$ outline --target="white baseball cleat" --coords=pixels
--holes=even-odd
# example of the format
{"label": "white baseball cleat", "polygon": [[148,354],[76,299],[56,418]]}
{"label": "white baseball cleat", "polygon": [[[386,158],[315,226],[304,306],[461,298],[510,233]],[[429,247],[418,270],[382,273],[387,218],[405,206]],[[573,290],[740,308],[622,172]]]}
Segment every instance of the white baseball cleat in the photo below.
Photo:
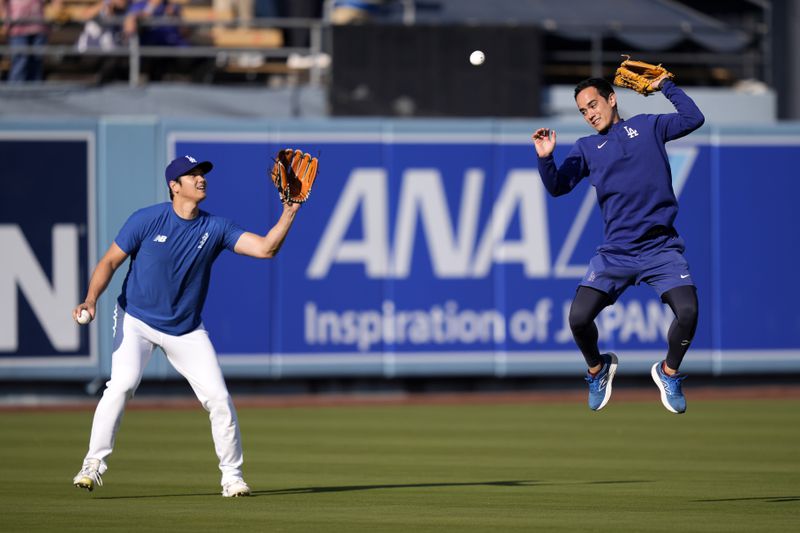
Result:
{"label": "white baseball cleat", "polygon": [[223,497],[239,497],[250,496],[251,491],[248,485],[240,478],[227,483],[223,485],[222,494]]}
{"label": "white baseball cleat", "polygon": [[101,464],[100,460],[94,459],[85,460],[81,469],[73,479],[73,484],[77,487],[86,489],[91,492],[94,489],[95,485],[99,486],[103,485],[100,469]]}

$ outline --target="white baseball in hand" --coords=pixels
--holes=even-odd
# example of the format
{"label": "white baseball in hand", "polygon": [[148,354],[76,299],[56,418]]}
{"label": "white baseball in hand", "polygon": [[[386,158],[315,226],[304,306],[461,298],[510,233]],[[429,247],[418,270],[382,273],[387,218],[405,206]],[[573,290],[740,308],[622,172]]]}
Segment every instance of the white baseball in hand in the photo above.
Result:
{"label": "white baseball in hand", "polygon": [[79,315],[76,320],[80,325],[85,325],[91,322],[92,318],[90,313],[86,309],[82,309]]}
{"label": "white baseball in hand", "polygon": [[485,60],[485,56],[483,52],[479,50],[474,50],[471,54],[469,58],[470,64],[477,66],[483,64]]}

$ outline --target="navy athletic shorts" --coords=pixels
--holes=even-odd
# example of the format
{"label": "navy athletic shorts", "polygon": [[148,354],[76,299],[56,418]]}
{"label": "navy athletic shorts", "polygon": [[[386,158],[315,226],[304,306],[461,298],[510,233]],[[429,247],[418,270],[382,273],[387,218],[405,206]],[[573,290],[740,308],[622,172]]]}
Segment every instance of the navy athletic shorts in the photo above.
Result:
{"label": "navy athletic shorts", "polygon": [[627,250],[604,245],[599,247],[595,256],[590,260],[589,267],[580,285],[591,287],[608,294],[612,304],[630,285],[638,285],[643,282],[653,287],[660,297],[670,289],[680,286],[693,286],[688,263],[683,255],[685,248],[683,239],[676,235],[663,235]]}

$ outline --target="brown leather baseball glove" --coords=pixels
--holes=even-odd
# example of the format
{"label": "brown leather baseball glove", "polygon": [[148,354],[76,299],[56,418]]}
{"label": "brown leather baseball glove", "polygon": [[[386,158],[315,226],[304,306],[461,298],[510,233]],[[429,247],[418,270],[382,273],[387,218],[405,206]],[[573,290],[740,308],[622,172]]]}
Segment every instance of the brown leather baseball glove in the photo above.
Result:
{"label": "brown leather baseball glove", "polygon": [[660,77],[667,79],[673,79],[674,75],[659,64],[655,65],[641,61],[631,60],[629,55],[622,55],[626,58],[617,69],[613,83],[619,87],[630,88],[643,95],[648,96],[657,90],[651,88],[651,84]]}
{"label": "brown leather baseball glove", "polygon": [[283,203],[304,203],[308,198],[316,178],[318,167],[318,159],[298,149],[287,148],[279,151],[275,159],[271,172],[271,179],[278,190]]}

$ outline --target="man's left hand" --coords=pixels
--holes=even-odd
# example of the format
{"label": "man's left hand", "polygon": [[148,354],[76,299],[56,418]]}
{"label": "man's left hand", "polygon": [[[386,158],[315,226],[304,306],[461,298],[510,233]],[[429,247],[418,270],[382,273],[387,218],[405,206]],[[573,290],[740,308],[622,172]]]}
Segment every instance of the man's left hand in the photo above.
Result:
{"label": "man's left hand", "polygon": [[662,74],[651,83],[648,89],[654,92],[661,90],[661,85],[664,80],[669,78],[669,74],[670,73],[666,72]]}

